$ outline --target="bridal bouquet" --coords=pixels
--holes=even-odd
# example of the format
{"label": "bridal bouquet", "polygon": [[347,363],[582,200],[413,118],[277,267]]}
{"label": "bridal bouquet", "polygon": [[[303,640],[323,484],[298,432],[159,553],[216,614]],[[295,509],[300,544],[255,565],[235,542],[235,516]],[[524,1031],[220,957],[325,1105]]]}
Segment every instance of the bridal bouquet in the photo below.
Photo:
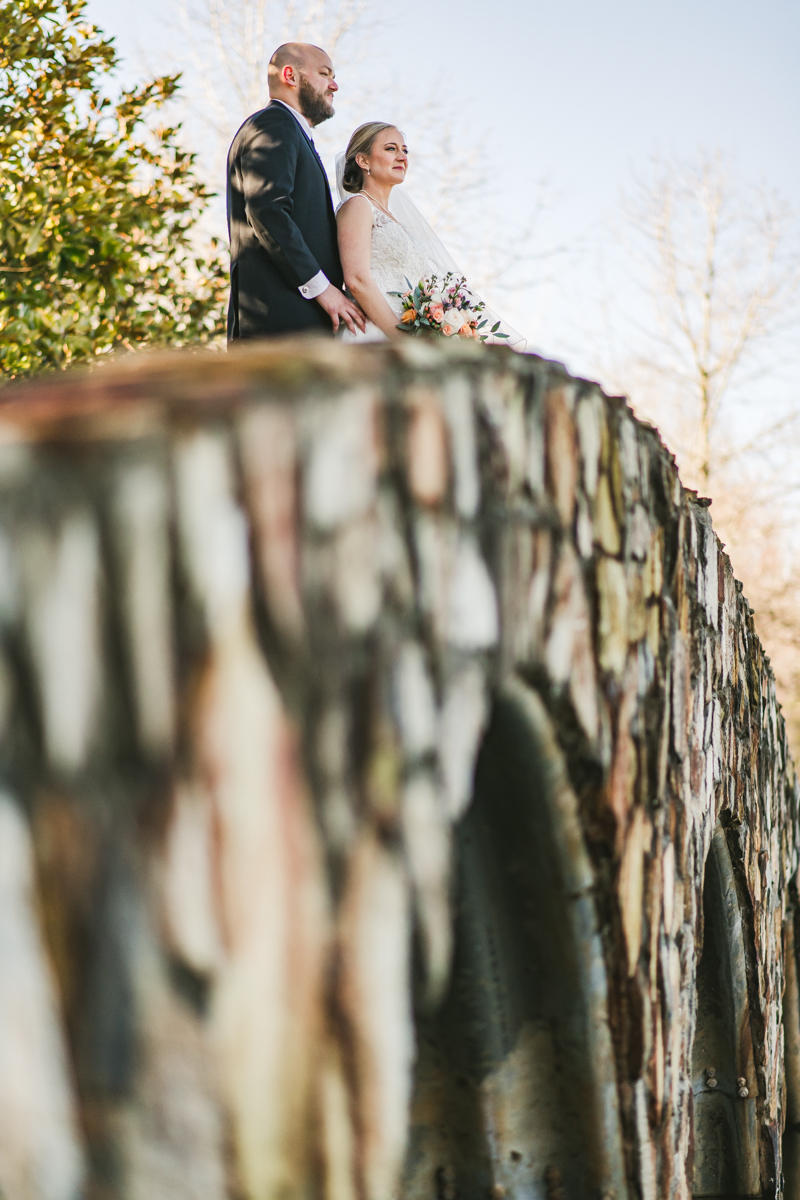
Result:
{"label": "bridal bouquet", "polygon": [[508,334],[498,332],[500,325],[499,321],[490,329],[483,313],[486,305],[470,291],[465,278],[449,273],[442,279],[435,275],[424,278],[414,287],[408,282],[408,291],[389,293],[401,297],[403,310],[398,327],[416,335],[459,336],[485,342],[489,337],[507,338]]}

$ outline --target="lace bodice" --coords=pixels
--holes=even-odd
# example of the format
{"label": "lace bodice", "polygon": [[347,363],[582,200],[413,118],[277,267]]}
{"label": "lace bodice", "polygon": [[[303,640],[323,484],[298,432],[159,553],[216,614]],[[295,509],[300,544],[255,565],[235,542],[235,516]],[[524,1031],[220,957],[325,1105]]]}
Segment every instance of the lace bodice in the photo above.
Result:
{"label": "lace bodice", "polygon": [[[460,278],[462,274],[453,260],[408,196],[400,191],[395,198],[396,211],[403,215],[404,225],[390,216],[364,192],[359,193],[370,205],[372,212],[371,252],[370,271],[373,279],[399,320],[402,314],[402,299],[391,292],[404,292],[410,284],[414,286],[425,276],[437,275],[441,278],[450,274]],[[502,328],[497,338],[489,337],[490,341],[502,339],[505,344],[522,351],[526,342],[489,308],[483,308],[482,312],[491,329],[496,323]],[[342,328],[339,336],[345,341],[383,341],[387,336],[368,319],[365,331]],[[345,158],[341,154],[337,160],[337,172]],[[344,197],[341,203],[348,203],[356,197]],[[339,195],[343,194],[340,180]]]}
{"label": "lace bodice", "polygon": [[431,269],[424,249],[403,226],[383,212],[368,199],[373,211],[373,224],[371,250],[371,275],[398,316],[402,313],[402,304],[399,297],[388,294],[394,291],[406,291],[409,280],[413,288]]}

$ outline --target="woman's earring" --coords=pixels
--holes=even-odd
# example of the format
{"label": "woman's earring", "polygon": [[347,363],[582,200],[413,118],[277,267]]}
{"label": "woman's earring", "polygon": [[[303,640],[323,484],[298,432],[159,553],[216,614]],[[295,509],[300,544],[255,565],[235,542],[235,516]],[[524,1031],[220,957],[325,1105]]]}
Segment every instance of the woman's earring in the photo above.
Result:
{"label": "woman's earring", "polygon": [[365,168],[367,175],[370,175],[371,173],[369,167]]}

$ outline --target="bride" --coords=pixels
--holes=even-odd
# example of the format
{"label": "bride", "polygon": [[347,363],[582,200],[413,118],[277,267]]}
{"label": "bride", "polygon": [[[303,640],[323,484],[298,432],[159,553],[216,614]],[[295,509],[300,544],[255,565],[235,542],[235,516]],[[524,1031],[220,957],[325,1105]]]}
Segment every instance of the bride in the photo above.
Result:
{"label": "bride", "polygon": [[[398,328],[402,312],[401,294],[431,274],[462,276],[454,261],[412,202],[394,189],[404,182],[408,166],[408,149],[401,131],[388,123],[370,122],[355,130],[345,153],[337,156],[337,184],[341,201],[337,213],[338,243],[346,287],[368,318],[365,333],[344,330],[342,337],[349,341],[394,339],[403,336]],[[523,350],[525,341],[502,322],[503,342]],[[484,310],[490,327],[496,323],[496,315]]]}

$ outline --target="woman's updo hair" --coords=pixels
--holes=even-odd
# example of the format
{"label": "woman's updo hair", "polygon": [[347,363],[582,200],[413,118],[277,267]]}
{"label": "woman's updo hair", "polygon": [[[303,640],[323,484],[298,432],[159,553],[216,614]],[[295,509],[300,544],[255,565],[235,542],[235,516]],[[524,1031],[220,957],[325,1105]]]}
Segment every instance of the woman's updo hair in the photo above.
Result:
{"label": "woman's updo hair", "polygon": [[364,173],[361,167],[356,163],[356,155],[362,155],[369,156],[375,139],[381,132],[390,128],[396,128],[392,123],[370,122],[357,128],[351,137],[346,152],[342,183],[343,188],[349,193],[356,194],[362,190],[364,185]]}

